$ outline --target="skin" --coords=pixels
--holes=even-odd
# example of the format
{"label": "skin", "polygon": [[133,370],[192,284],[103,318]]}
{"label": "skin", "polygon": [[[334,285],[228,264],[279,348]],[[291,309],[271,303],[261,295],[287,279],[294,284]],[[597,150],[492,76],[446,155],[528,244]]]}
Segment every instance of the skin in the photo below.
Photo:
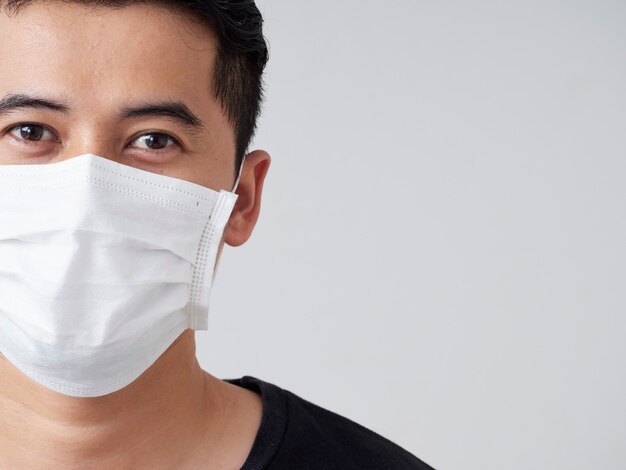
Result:
{"label": "skin", "polygon": [[[66,113],[47,109],[23,108],[0,115],[0,164],[53,163],[89,152],[141,169],[194,182],[216,190],[231,190],[234,182],[235,135],[220,102],[213,98],[210,83],[218,42],[211,30],[193,18],[151,5],[135,5],[116,9],[47,2],[31,4],[15,16],[0,15],[0,99],[10,94],[25,93],[65,103]],[[77,398],[55,393],[29,379],[4,358],[0,358],[0,468],[90,469],[177,468],[235,469],[242,466],[252,447],[263,414],[260,395],[225,382],[202,370],[196,360],[194,331],[186,330],[146,372],[126,388],[102,397]],[[249,238],[259,215],[262,187],[271,160],[267,152],[259,150],[248,153],[237,192],[239,197],[220,245],[240,246]],[[159,99],[183,102],[205,124],[200,128],[190,128],[167,116],[118,117],[121,108]],[[17,124],[36,123],[46,128],[36,141],[24,140]],[[160,136],[161,145],[146,145],[146,134],[165,133],[179,142]]]}

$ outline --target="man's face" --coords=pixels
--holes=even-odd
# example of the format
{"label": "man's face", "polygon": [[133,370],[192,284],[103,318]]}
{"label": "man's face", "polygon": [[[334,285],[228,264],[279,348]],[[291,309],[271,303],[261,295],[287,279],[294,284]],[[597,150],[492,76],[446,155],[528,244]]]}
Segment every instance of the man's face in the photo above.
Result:
{"label": "man's face", "polygon": [[[0,101],[12,95],[21,95],[20,99],[4,100],[11,106],[5,110],[0,109],[0,164],[50,163],[87,153],[92,153],[141,169],[183,179],[215,189],[231,189],[234,177],[235,144],[234,133],[218,102],[212,97],[211,80],[218,42],[210,29],[196,20],[150,5],[135,5],[116,9],[104,7],[88,7],[72,4],[35,2],[12,17],[0,13]],[[62,105],[63,110],[47,109],[41,101]],[[185,115],[187,109],[201,121],[195,123]],[[35,107],[30,98],[41,100]]]}

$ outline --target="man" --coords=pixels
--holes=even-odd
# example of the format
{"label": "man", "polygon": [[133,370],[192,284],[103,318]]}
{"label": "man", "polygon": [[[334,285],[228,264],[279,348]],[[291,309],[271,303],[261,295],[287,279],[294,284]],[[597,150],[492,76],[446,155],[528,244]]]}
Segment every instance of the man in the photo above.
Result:
{"label": "man", "polygon": [[223,381],[202,370],[196,360],[194,330],[205,328],[208,298],[214,267],[224,242],[237,247],[249,238],[259,215],[263,183],[271,161],[267,151],[246,152],[254,131],[262,97],[261,78],[267,57],[259,12],[252,1],[78,1],[0,0],[0,353],[0,468],[5,469],[162,469],[402,469],[430,467],[383,437],[274,385],[252,377]]}

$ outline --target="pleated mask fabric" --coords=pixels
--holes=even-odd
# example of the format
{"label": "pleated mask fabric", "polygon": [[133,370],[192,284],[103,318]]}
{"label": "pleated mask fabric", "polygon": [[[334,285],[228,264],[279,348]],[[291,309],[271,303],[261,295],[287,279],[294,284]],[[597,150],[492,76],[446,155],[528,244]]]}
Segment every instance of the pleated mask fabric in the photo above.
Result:
{"label": "pleated mask fabric", "polygon": [[198,184],[132,167],[92,154],[86,154],[49,164],[0,165],[0,353],[26,375],[47,388],[70,396],[89,397],[105,395],[125,387],[149,368],[183,331],[207,329],[210,295],[219,243],[237,198],[233,192],[213,190]]}

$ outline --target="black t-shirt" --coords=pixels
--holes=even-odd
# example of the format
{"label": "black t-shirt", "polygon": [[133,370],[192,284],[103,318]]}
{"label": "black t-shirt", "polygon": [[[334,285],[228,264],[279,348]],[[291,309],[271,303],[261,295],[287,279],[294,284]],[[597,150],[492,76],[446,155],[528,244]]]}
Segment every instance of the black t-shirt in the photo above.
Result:
{"label": "black t-shirt", "polygon": [[223,379],[227,382],[253,391],[261,395],[263,404],[262,420],[251,451],[241,470],[423,470],[434,469],[404,449],[376,433],[342,416],[307,401],[294,394],[275,385],[250,376],[245,376],[238,379]]}

